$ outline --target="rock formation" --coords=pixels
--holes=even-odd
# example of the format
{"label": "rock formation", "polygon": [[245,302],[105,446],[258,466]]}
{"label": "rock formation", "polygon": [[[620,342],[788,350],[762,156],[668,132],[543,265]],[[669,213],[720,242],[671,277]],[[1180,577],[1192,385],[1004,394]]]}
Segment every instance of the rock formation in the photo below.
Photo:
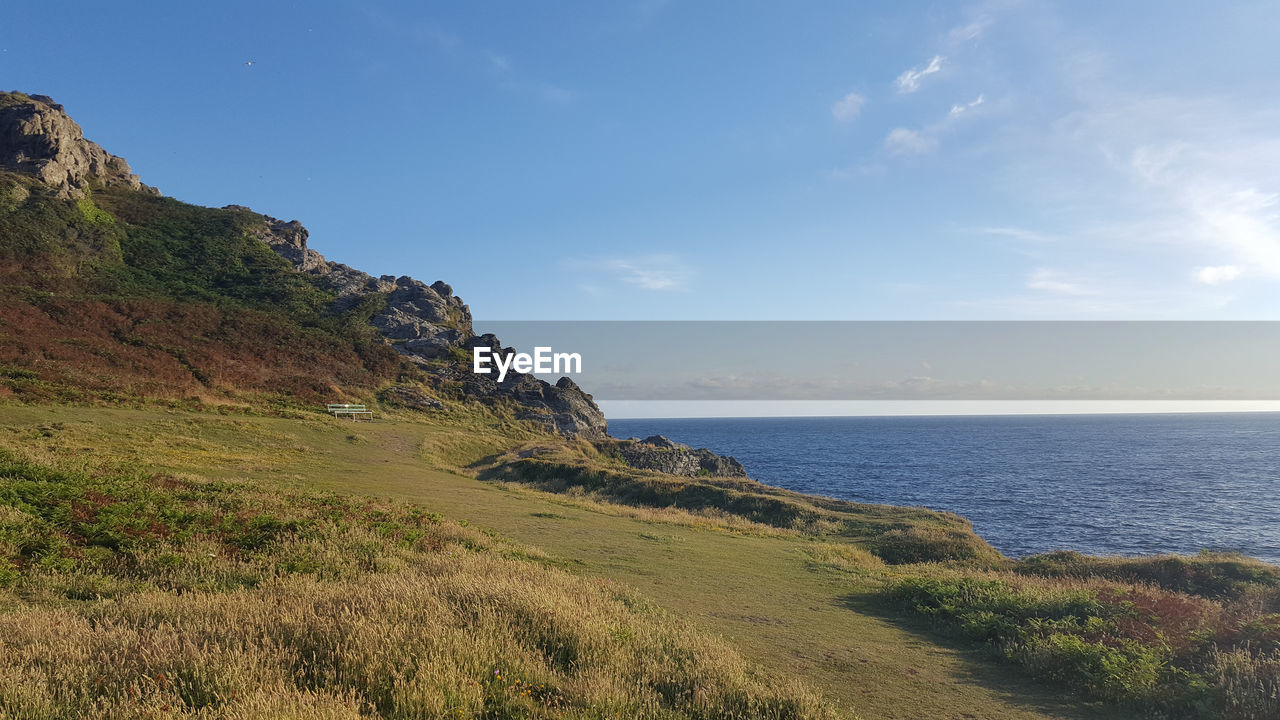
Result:
{"label": "rock formation", "polygon": [[122,186],[158,195],[160,191],[142,184],[124,159],[108,153],[95,143],[85,139],[81,127],[67,115],[63,107],[46,96],[11,92],[0,94],[0,168],[33,175],[57,191],[61,197],[81,197],[86,189],[96,184],[104,186]]}
{"label": "rock formation", "polygon": [[423,412],[444,409],[444,404],[439,400],[428,395],[417,388],[406,386],[393,386],[380,393],[381,400]]}
{"label": "rock formation", "polygon": [[674,442],[660,434],[642,440],[632,439],[617,441],[615,446],[620,456],[629,466],[640,469],[654,470],[668,474],[690,477],[705,475],[717,477],[746,477],[745,469],[735,458],[716,454],[706,449],[694,449],[687,445]]}
{"label": "rock formation", "polygon": [[[429,285],[410,277],[373,276],[329,260],[307,246],[309,232],[299,223],[262,216],[262,224],[255,229],[256,236],[299,271],[314,276],[338,295],[339,306],[349,307],[363,297],[375,294],[385,296],[385,306],[373,314],[369,322],[404,356],[429,370],[437,379],[458,384],[466,395],[487,400],[510,399],[520,406],[515,415],[520,419],[535,421],[567,436],[606,437],[607,421],[592,398],[566,376],[553,385],[531,375],[511,372],[499,384],[493,376],[478,375],[457,363],[442,364],[434,362],[462,351],[469,357],[473,347],[486,346],[497,352],[515,352],[510,348],[503,349],[497,338],[490,334],[475,336],[470,309],[443,280]],[[242,206],[229,206],[225,209],[252,212]]]}

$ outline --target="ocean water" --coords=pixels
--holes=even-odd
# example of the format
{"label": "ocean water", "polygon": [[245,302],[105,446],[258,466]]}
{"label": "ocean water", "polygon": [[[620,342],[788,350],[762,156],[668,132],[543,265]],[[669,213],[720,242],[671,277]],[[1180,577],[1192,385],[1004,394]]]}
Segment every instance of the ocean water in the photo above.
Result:
{"label": "ocean water", "polygon": [[1234,550],[1272,562],[1280,562],[1280,413],[1236,414],[942,417],[687,419],[612,420],[609,431],[616,437],[666,435],[674,440],[736,457],[755,480],[780,487],[855,501],[916,506],[953,511],[972,520],[975,530],[1003,553],[1017,557],[1061,548],[1096,554],[1193,553],[1202,549]]}

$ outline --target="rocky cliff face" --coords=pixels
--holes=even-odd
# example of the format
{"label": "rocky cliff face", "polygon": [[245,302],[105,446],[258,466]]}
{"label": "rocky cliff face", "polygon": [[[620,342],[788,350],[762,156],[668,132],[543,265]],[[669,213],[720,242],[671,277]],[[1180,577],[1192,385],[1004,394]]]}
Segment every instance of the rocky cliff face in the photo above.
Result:
{"label": "rocky cliff face", "polygon": [[0,92],[0,168],[33,175],[57,190],[61,197],[79,197],[95,183],[106,186],[123,186],[158,195],[160,191],[142,184],[124,159],[108,153],[95,143],[84,138],[81,127],[68,116],[63,107],[47,96]]}
{"label": "rocky cliff face", "polygon": [[[501,384],[491,376],[477,375],[456,364],[442,366],[432,361],[451,356],[459,349],[469,355],[473,347],[486,346],[497,352],[508,352],[493,335],[475,336],[469,307],[441,280],[430,285],[410,277],[374,276],[328,260],[307,246],[308,230],[296,221],[285,222],[263,215],[264,221],[257,231],[259,238],[300,271],[314,276],[339,295],[338,303],[350,306],[367,295],[385,295],[386,305],[372,316],[370,323],[411,361],[428,368],[437,379],[458,384],[468,396],[492,400],[507,398],[521,406],[516,417],[537,422],[568,436],[606,437],[607,421],[591,397],[565,376],[555,386],[530,375],[510,372]],[[238,205],[226,209],[249,210]]]}
{"label": "rocky cliff face", "polygon": [[[396,350],[431,373],[439,381],[452,383],[473,397],[495,401],[505,398],[519,404],[518,417],[544,423],[548,428],[570,436],[606,437],[607,422],[592,398],[566,377],[553,386],[530,375],[509,373],[502,383],[471,373],[459,363],[437,363],[480,344],[501,350],[499,341],[491,335],[475,336],[469,307],[442,280],[429,285],[410,277],[374,276],[329,260],[307,246],[309,232],[297,221],[282,221],[269,216],[253,214],[255,236],[301,272],[312,276],[337,294],[338,309],[350,308],[374,295],[385,301],[369,321]],[[83,197],[90,188],[119,186],[158,195],[159,191],[142,184],[124,159],[110,154],[84,137],[81,129],[53,99],[44,96],[0,92],[0,168],[35,176],[65,198]],[[429,407],[429,403],[416,402],[410,393],[400,392],[393,398],[403,405]],[[249,208],[232,205],[223,209],[252,214]]]}

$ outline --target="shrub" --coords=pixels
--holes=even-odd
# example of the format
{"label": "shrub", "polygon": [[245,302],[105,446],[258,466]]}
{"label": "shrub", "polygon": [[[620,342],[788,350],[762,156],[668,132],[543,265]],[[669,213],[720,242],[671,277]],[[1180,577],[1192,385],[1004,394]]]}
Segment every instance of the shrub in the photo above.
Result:
{"label": "shrub", "polygon": [[872,546],[873,552],[889,564],[899,564],[931,562],[989,562],[997,560],[999,556],[987,543],[973,533],[933,527],[909,526],[891,530],[878,537]]}
{"label": "shrub", "polygon": [[[1112,703],[1129,705],[1161,718],[1227,718],[1234,720],[1274,717],[1280,669],[1280,650],[1275,649],[1278,624],[1273,614],[1263,614],[1253,589],[1238,600],[1208,599],[1144,584],[1120,584],[1099,578],[1037,577],[1017,564],[1019,573],[960,574],[959,570],[909,576],[888,584],[887,594],[908,611],[933,619],[945,631],[984,645],[1005,659],[1019,664],[1034,676]],[[1054,560],[1081,569],[1096,560],[1071,555]],[[1044,557],[1032,561],[1035,571],[1043,573]],[[1151,567],[1168,567],[1163,559]]]}
{"label": "shrub", "polygon": [[1169,590],[1214,598],[1237,597],[1250,587],[1280,588],[1280,568],[1238,554],[1220,553],[1204,553],[1194,556],[1159,555],[1135,558],[1091,557],[1069,550],[1026,557],[1016,564],[1014,569],[1019,573],[1052,577],[1097,577],[1130,582],[1149,582]]}

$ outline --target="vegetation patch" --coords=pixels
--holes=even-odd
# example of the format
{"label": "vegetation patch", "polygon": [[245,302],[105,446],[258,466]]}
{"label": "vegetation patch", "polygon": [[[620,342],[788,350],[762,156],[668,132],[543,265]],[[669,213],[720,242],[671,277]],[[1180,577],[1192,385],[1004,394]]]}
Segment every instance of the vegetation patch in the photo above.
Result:
{"label": "vegetation patch", "polygon": [[479,472],[482,479],[516,482],[549,492],[578,494],[609,503],[701,513],[715,513],[774,528],[857,543],[887,563],[950,562],[984,565],[1001,562],[1001,555],[973,532],[968,522],[952,514],[919,509],[862,504],[793,493],[743,478],[680,477],[623,468],[606,455],[571,458],[575,448],[569,447],[558,452],[520,459],[505,458]]}
{"label": "vegetation patch", "polygon": [[[1075,575],[1042,576],[1047,563],[1057,568],[1060,559],[1039,557],[1017,562],[1007,573],[970,573],[936,570],[891,581],[885,591],[900,607],[935,620],[947,632],[984,645],[1003,658],[1020,665],[1036,677],[1109,702],[1130,706],[1158,718],[1224,718],[1239,720],[1280,716],[1280,593],[1272,583],[1239,580],[1231,563],[1195,562],[1198,593],[1188,593],[1148,583],[1114,581],[1107,574],[1133,571],[1129,560],[1095,559],[1102,572],[1092,575],[1083,569],[1092,563],[1074,562]],[[1134,562],[1155,567],[1170,564],[1167,559]],[[1223,598],[1220,587],[1231,585],[1234,599]]]}
{"label": "vegetation patch", "polygon": [[1129,582],[1152,583],[1168,590],[1215,598],[1238,598],[1257,590],[1280,589],[1280,568],[1239,554],[1203,552],[1195,556],[1160,555],[1134,558],[1088,556],[1072,551],[1061,551],[1028,557],[1017,563],[1014,570],[1023,574],[1050,577],[1080,578],[1097,577]]}
{"label": "vegetation patch", "polygon": [[339,387],[366,395],[412,371],[368,324],[368,318],[386,303],[385,295],[369,296],[349,307],[338,307],[333,294],[294,270],[253,234],[262,217],[248,212],[200,207],[121,188],[105,188],[77,201],[59,200],[32,178],[0,172],[0,185],[23,190],[24,201],[0,206],[0,336],[0,365],[27,373],[0,375],[3,392],[25,402],[139,402],[200,396],[227,401],[252,397],[255,405],[312,405],[333,399]]}

